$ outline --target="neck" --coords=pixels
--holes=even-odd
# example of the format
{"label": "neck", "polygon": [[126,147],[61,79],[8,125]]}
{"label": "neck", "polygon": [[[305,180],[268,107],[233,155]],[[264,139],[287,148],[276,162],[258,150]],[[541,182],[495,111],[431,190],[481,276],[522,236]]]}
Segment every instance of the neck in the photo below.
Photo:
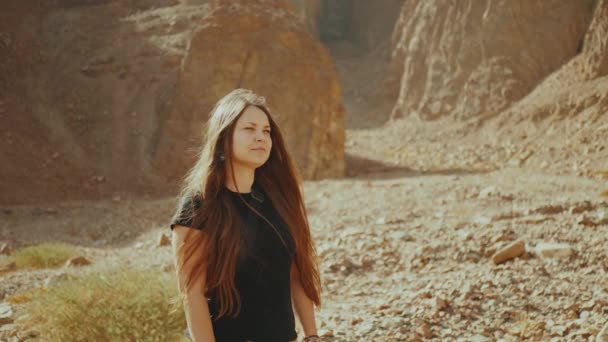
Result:
{"label": "neck", "polygon": [[225,186],[232,191],[244,193],[251,192],[255,176],[255,169],[250,168],[239,165],[235,163],[233,166],[234,168],[234,176],[236,181],[236,185],[232,177],[232,173],[229,165],[226,169],[226,175]]}

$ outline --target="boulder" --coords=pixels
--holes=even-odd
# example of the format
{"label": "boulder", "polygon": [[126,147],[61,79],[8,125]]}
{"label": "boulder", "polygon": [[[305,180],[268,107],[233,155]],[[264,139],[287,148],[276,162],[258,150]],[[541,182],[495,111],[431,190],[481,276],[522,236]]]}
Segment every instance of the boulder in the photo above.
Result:
{"label": "boulder", "polygon": [[344,108],[341,101],[340,86],[328,51],[313,38],[284,1],[215,1],[200,23],[200,28],[192,38],[180,72],[175,101],[162,129],[154,158],[154,164],[168,179],[179,180],[194,161],[194,153],[187,153],[200,147],[202,129],[214,104],[222,97],[235,88],[248,88],[265,97],[268,105],[283,132],[290,150],[305,179],[313,179],[344,175]]}

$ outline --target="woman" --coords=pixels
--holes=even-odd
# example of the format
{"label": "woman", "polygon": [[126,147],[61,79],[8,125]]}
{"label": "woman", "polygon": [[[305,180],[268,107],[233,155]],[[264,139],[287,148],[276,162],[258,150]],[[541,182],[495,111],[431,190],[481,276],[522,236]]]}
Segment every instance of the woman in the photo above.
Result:
{"label": "woman", "polygon": [[265,104],[265,99],[246,89],[236,89],[220,100],[213,109],[202,148],[196,163],[186,177],[179,204],[171,223],[172,239],[180,296],[183,301],[190,337],[196,342],[216,341],[221,342],[278,342],[297,341],[293,308],[301,322],[307,342],[318,341],[313,305],[320,306],[320,276],[298,177],[280,131]]}

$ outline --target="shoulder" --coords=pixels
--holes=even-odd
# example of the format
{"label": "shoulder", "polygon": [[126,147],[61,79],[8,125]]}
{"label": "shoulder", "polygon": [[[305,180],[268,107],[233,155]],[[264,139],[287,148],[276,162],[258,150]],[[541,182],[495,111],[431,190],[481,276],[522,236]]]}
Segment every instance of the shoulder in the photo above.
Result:
{"label": "shoulder", "polygon": [[182,196],[179,200],[176,210],[171,220],[170,225],[171,231],[177,225],[200,229],[194,225],[194,223],[197,212],[202,208],[203,200],[201,196],[197,194],[188,195]]}

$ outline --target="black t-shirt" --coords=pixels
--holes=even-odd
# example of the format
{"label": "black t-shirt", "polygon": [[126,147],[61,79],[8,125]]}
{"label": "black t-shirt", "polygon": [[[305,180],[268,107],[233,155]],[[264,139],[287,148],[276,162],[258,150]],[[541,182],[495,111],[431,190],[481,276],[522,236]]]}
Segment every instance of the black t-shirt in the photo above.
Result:
{"label": "black t-shirt", "polygon": [[[235,277],[235,285],[241,299],[241,311],[237,317],[226,315],[216,320],[212,320],[219,311],[219,302],[212,296],[208,301],[216,342],[240,342],[250,340],[256,342],[285,342],[297,339],[290,289],[290,268],[295,253],[294,242],[287,227],[262,189],[254,185],[251,193],[241,193],[244,199],[272,223],[279,232],[287,244],[288,248],[284,246],[272,227],[243,203],[236,192],[224,188],[220,196],[230,196],[244,225],[240,252]],[[179,210],[192,209],[197,210],[201,208],[200,200],[184,199]],[[174,218],[170,226],[177,224],[197,229],[204,229],[204,227],[192,227],[192,220]]]}

